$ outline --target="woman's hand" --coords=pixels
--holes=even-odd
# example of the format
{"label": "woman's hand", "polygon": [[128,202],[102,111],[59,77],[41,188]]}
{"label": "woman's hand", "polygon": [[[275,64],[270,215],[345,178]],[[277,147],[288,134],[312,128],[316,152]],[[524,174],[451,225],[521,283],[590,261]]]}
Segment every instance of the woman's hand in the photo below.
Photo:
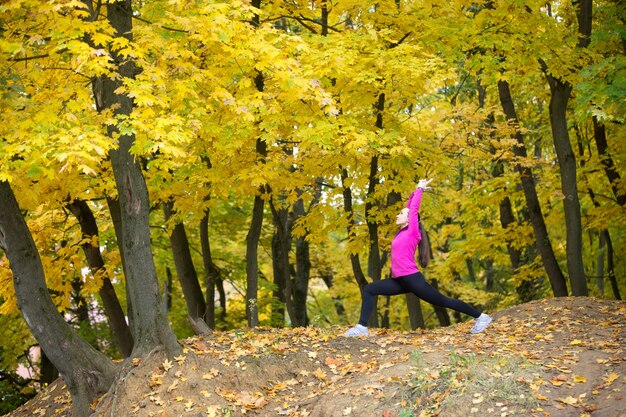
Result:
{"label": "woman's hand", "polygon": [[431,188],[431,187],[428,186],[433,179],[432,178],[427,180],[426,179],[422,179],[418,181],[417,188],[419,188],[423,190],[427,190]]}

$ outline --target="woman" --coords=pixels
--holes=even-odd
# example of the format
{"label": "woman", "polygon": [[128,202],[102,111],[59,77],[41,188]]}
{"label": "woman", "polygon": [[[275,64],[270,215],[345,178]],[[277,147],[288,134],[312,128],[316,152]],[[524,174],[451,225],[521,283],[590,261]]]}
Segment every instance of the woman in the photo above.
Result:
{"label": "woman", "polygon": [[[479,311],[462,301],[444,296],[426,282],[424,276],[419,270],[415,262],[415,253],[421,240],[418,212],[424,190],[429,189],[428,185],[433,180],[419,180],[417,188],[411,195],[406,207],[398,214],[396,222],[401,228],[394,238],[391,245],[391,278],[377,281],[364,286],[360,318],[358,324],[347,331],[344,336],[368,336],[367,322],[374,305],[376,295],[397,295],[411,292],[421,299],[435,305],[448,308],[467,314],[477,319],[470,333],[478,333],[484,330],[492,320],[490,316]],[[426,266],[428,258],[420,247],[420,265]]]}

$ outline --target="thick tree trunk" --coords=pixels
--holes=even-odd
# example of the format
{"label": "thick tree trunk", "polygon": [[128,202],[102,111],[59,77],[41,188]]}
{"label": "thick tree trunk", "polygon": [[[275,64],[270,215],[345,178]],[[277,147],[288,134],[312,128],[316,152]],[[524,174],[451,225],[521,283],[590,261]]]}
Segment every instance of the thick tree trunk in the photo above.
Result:
{"label": "thick tree trunk", "polygon": [[[149,207],[148,190],[140,167],[130,149],[135,139],[133,135],[120,134],[115,126],[109,126],[108,130],[109,136],[118,138],[118,148],[109,152],[119,198],[122,221],[122,243],[120,247],[124,254],[125,268],[129,295],[133,306],[132,314],[135,326],[133,356],[142,356],[159,347],[163,347],[171,355],[180,353],[181,349],[170,326],[162,305],[152,253],[150,238]],[[133,107],[130,97],[115,93],[122,83],[121,78],[134,78],[135,67],[133,61],[118,56],[112,51],[113,57],[118,66],[119,78],[100,77],[94,81],[94,94],[97,110],[114,109],[115,116],[130,115]],[[118,36],[123,36],[132,41],[132,8],[130,0],[124,0],[107,4],[107,17]]]}
{"label": "thick tree trunk", "polygon": [[587,296],[588,292],[582,257],[582,227],[576,173],[576,162],[569,138],[566,113],[567,105],[572,88],[570,84],[561,81],[548,76],[551,90],[550,116],[553,140],[560,168],[565,218],[567,263],[569,278],[573,296]]}
{"label": "thick tree trunk", "polygon": [[[123,357],[129,357],[132,351],[133,345],[133,338],[121,305],[110,280],[106,275],[104,261],[101,254],[99,246],[88,243],[83,243],[82,247],[90,269],[93,275],[99,274],[104,274],[102,286],[99,291],[104,307],[113,335],[115,341],[119,351]],[[76,199],[67,205],[68,209],[72,212],[77,219],[81,228],[83,238],[88,238],[89,242],[98,241],[98,227],[93,213],[85,201]]]}
{"label": "thick tree trunk", "polygon": [[[206,306],[203,293],[201,288],[193,261],[186,232],[183,223],[177,222],[171,232],[170,237],[170,242],[172,249],[173,257],[178,279],[181,285],[186,304],[188,316],[194,325],[194,330],[196,334],[203,335],[209,334],[210,330],[206,324],[202,325],[204,322],[206,311]],[[163,208],[166,221],[170,219],[174,214],[173,202],[170,201],[163,204]]]}
{"label": "thick tree trunk", "polygon": [[43,267],[33,239],[22,215],[10,185],[5,181],[0,181],[0,246],[5,252],[11,266],[18,307],[29,328],[64,380],[72,396],[73,404],[73,416],[78,417],[88,416],[91,402],[109,389],[115,379],[116,369],[113,363],[104,355],[96,350],[77,335],[75,331],[63,320],[52,300],[46,286]]}
{"label": "thick tree trunk", "polygon": [[[520,175],[520,179],[526,200],[528,211],[535,236],[537,249],[541,257],[545,269],[550,281],[551,286],[554,296],[568,296],[567,287],[564,276],[554,254],[549,237],[536,191],[532,172],[531,168],[523,164],[517,163],[516,168]],[[508,82],[500,80],[498,86],[500,101],[504,112],[508,120],[515,125],[519,125],[519,123],[512,99]],[[514,150],[515,155],[519,158],[526,158],[527,154],[522,134],[517,130],[515,136],[518,143]]]}
{"label": "thick tree trunk", "polygon": [[126,315],[131,333],[131,335],[135,335],[135,327],[132,300],[129,293],[128,280],[125,278],[129,275],[126,270],[126,262],[122,248],[123,241],[122,240],[122,219],[119,199],[108,196],[106,198],[109,211],[114,228],[122,265],[122,269],[124,277],[126,300]]}

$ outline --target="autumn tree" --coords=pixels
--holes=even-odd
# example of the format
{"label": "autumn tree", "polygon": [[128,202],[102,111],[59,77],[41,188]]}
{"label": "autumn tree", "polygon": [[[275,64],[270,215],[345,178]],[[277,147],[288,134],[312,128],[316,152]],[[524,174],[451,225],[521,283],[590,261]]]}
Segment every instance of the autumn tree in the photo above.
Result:
{"label": "autumn tree", "polygon": [[109,389],[116,376],[116,367],[106,356],[96,350],[77,335],[75,331],[63,320],[50,296],[46,286],[43,267],[35,245],[9,183],[5,179],[0,184],[0,245],[8,257],[13,273],[14,285],[20,311],[31,331],[62,376],[73,398],[73,414],[78,417],[88,415],[91,402]]}

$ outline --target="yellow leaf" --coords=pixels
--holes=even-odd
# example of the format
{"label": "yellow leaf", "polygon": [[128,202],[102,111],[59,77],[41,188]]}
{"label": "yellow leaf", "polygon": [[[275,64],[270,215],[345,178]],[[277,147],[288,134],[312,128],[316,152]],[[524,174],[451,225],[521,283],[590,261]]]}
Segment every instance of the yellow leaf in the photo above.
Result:
{"label": "yellow leaf", "polygon": [[560,386],[564,384],[564,381],[559,379],[553,378],[550,382],[555,386]]}
{"label": "yellow leaf", "polygon": [[580,345],[584,342],[582,340],[576,339],[572,341],[568,344],[573,346],[576,345]]}
{"label": "yellow leaf", "polygon": [[615,373],[611,373],[606,377],[605,382],[606,385],[611,385],[619,376],[619,375]]}
{"label": "yellow leaf", "polygon": [[584,383],[586,382],[586,378],[582,376],[577,375],[573,377],[574,382]]}
{"label": "yellow leaf", "polygon": [[319,379],[319,380],[324,381],[326,378],[326,373],[319,368],[317,368],[317,370],[313,372],[313,375]]}
{"label": "yellow leaf", "polygon": [[569,405],[575,405],[578,403],[578,399],[571,396],[569,396],[565,398],[559,398],[556,400]]}

